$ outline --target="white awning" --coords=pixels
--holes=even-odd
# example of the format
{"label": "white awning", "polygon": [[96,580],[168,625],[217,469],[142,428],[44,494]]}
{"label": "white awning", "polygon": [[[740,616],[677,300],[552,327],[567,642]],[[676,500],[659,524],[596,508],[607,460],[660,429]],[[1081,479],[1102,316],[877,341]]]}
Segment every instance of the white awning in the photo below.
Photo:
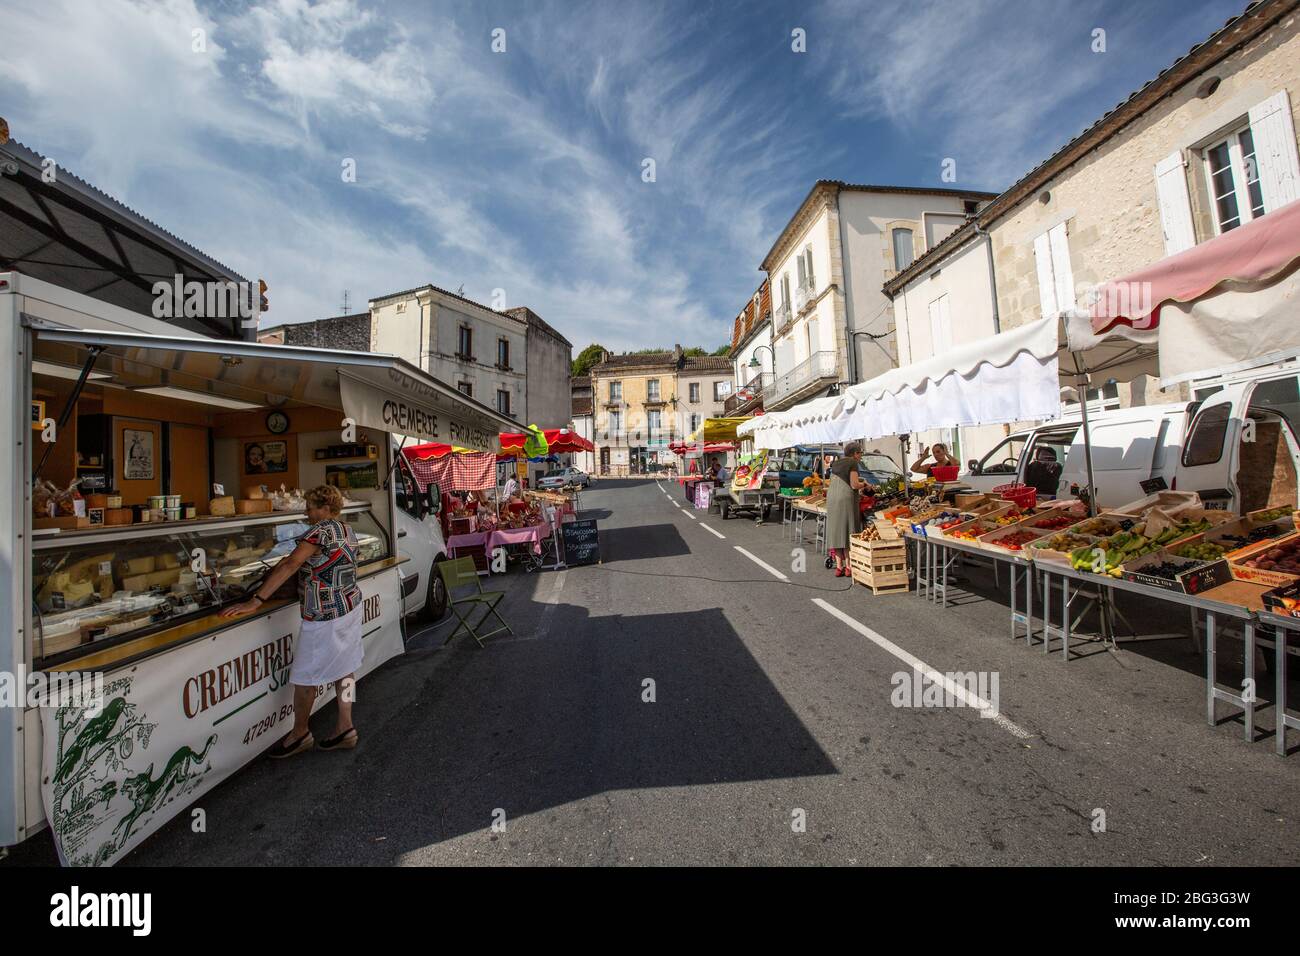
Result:
{"label": "white awning", "polygon": [[778,448],[796,444],[845,441],[914,433],[932,428],[1056,418],[1060,413],[1058,358],[1060,332],[1057,318],[1047,318],[1005,333],[962,344],[938,356],[890,371],[867,382],[849,387],[843,396],[823,398],[754,419],[749,428],[758,447]]}

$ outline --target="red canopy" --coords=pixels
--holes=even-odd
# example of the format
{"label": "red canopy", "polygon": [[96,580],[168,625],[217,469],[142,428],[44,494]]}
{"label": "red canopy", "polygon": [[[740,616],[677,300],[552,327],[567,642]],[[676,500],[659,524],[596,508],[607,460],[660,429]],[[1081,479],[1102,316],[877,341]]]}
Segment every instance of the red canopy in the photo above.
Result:
{"label": "red canopy", "polygon": [[[570,429],[543,429],[548,446],[548,453],[560,454],[594,450],[594,446],[591,442]],[[524,433],[503,433],[498,434],[503,451],[522,450],[528,436]]]}
{"label": "red canopy", "polygon": [[425,444],[403,447],[402,452],[410,460],[425,460],[444,457],[449,454],[491,454],[484,452],[480,452],[443,443],[423,443]]}
{"label": "red canopy", "polygon": [[1161,307],[1170,302],[1187,303],[1199,299],[1221,286],[1234,283],[1267,281],[1279,276],[1300,259],[1300,202],[1292,202],[1253,221],[1100,287],[1090,310],[1092,331],[1098,336],[1118,325],[1127,325],[1139,330],[1157,328]]}

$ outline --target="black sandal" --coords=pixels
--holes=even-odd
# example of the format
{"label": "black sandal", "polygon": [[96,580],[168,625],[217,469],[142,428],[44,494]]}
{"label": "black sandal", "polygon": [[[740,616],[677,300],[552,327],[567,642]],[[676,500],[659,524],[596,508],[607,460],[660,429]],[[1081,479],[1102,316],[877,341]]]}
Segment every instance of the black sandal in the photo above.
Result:
{"label": "black sandal", "polygon": [[283,759],[311,749],[316,744],[309,729],[302,737],[287,744],[282,739],[266,752],[271,759]]}
{"label": "black sandal", "polygon": [[334,737],[323,740],[317,745],[317,749],[324,751],[339,749],[352,749],[356,747],[359,737],[355,728],[349,728],[342,733]]}

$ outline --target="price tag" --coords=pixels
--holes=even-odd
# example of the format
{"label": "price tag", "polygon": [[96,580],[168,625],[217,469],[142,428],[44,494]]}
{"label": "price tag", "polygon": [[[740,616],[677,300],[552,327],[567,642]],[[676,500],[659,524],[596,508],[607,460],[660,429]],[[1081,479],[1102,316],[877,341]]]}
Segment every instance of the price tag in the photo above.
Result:
{"label": "price tag", "polygon": [[99,573],[101,577],[107,577],[112,575],[112,566],[110,561],[102,561],[99,565]]}
{"label": "price tag", "polygon": [[213,493],[214,497],[220,497],[224,496],[224,485],[220,483],[213,483]]}

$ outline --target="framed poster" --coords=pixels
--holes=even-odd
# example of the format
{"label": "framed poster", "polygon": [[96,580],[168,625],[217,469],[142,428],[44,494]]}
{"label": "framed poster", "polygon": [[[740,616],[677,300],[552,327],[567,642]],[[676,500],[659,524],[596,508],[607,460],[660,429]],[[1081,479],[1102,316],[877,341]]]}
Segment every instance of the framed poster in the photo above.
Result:
{"label": "framed poster", "polygon": [[243,473],[247,475],[270,474],[281,474],[289,472],[289,453],[288,442],[281,440],[263,440],[243,443]]}
{"label": "framed poster", "polygon": [[132,481],[141,480],[151,481],[156,478],[155,461],[155,436],[154,431],[126,428],[123,431],[123,479]]}

